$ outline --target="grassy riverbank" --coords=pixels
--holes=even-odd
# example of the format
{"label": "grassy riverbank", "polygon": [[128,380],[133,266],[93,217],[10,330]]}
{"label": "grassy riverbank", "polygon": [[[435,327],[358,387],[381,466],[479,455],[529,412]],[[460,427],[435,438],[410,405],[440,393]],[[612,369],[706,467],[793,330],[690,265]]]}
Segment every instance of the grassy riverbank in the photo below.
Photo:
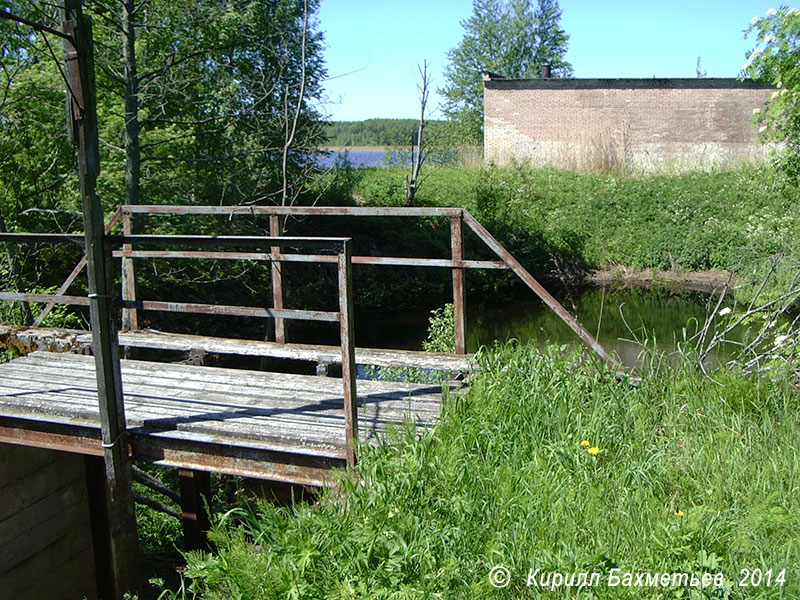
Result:
{"label": "grassy riverbank", "polygon": [[[243,598],[534,598],[542,592],[526,585],[530,568],[545,573],[599,573],[599,585],[583,589],[578,598],[791,598],[800,593],[800,438],[796,429],[800,414],[796,391],[785,385],[717,373],[721,387],[698,375],[692,368],[676,369],[655,365],[637,388],[617,381],[611,375],[580,367],[551,351],[544,356],[533,348],[505,346],[483,357],[482,372],[465,396],[449,401],[437,430],[419,435],[411,425],[389,445],[361,450],[360,481],[343,480],[338,493],[327,493],[313,506],[276,507],[264,503],[223,516],[212,534],[218,550],[212,555],[191,555],[188,571],[202,599]],[[607,587],[608,575],[616,567],[623,573],[723,573],[726,589],[673,587]],[[739,587],[744,569],[772,570],[772,586]],[[500,591],[489,585],[489,573],[494,565],[504,565],[512,575],[510,586]],[[571,597],[576,591],[561,587],[553,597]],[[785,567],[782,586],[774,581]]]}
{"label": "grassy riverbank", "polygon": [[[747,168],[731,171],[631,178],[522,167],[508,168],[429,168],[417,196],[419,205],[458,206],[470,209],[502,241],[540,272],[575,262],[588,269],[620,265],[641,269],[669,269],[678,265],[687,272],[714,269],[743,272],[750,267],[753,255],[800,251],[800,190],[769,168]],[[403,169],[365,169],[352,172],[351,192],[358,202],[370,205],[401,205],[403,200]]]}

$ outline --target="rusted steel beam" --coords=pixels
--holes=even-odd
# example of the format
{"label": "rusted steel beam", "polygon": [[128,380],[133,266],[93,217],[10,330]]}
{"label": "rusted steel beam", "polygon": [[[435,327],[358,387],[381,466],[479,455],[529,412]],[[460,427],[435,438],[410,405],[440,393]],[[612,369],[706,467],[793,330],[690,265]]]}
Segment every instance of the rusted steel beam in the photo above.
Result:
{"label": "rusted steel beam", "polygon": [[121,303],[123,307],[166,312],[180,312],[196,314],[274,318],[279,317],[287,319],[333,322],[339,322],[339,312],[286,309],[279,310],[267,308],[230,305],[217,305],[197,303],[166,302],[160,301],[138,300],[130,301],[123,300]]}
{"label": "rusted steel beam", "polygon": [[[352,264],[369,265],[451,268],[504,269],[509,268],[503,261],[462,260],[429,258],[401,257],[359,256],[352,256]],[[336,257],[332,256],[304,254],[283,254],[278,255],[278,260],[292,262],[310,262],[329,263],[337,262]]]}
{"label": "rusted steel beam", "polygon": [[220,236],[198,235],[148,235],[137,234],[133,235],[112,235],[106,236],[111,244],[160,245],[182,245],[229,247],[260,247],[271,246],[312,248],[337,252],[341,250],[345,238],[329,237],[278,237],[256,236]]}
{"label": "rusted steel beam", "polygon": [[341,347],[343,396],[345,423],[346,450],[347,462],[350,467],[354,467],[356,462],[355,447],[358,437],[357,398],[355,358],[352,276],[351,260],[352,256],[351,243],[348,239],[344,245],[343,250],[338,256],[338,279],[340,338]]}
{"label": "rusted steel beam", "polygon": [[15,243],[53,243],[57,244],[64,243],[71,243],[83,247],[85,240],[84,235],[80,234],[35,233],[0,233],[0,242]]}
{"label": "rusted steel beam", "polygon": [[104,456],[104,450],[97,430],[86,431],[83,435],[69,435],[41,429],[41,424],[28,421],[11,423],[5,417],[0,424],[0,443],[6,443],[25,446],[63,451],[80,454],[100,457]]}
{"label": "rusted steel beam", "polygon": [[210,522],[206,508],[206,504],[210,509],[212,497],[209,472],[191,469],[178,469],[180,496],[181,518],[184,536],[184,550],[201,550],[205,551],[209,549],[209,542],[206,534],[210,527]]}
{"label": "rusted steel beam", "polygon": [[[464,271],[462,267],[453,267],[452,274],[454,315],[455,353],[460,354],[466,354],[466,308],[464,282]],[[463,217],[451,217],[451,253],[453,262],[461,262],[463,257]]]}
{"label": "rusted steel beam", "polygon": [[580,337],[582,341],[610,366],[615,369],[621,369],[620,362],[610,355],[578,321],[574,316],[570,313],[517,261],[469,212],[465,210],[463,216],[465,222],[492,251],[508,265],[511,270],[543,300],[546,305],[550,308]]}
{"label": "rusted steel beam", "polygon": [[[283,269],[281,264],[275,259],[280,252],[280,246],[272,246],[270,252],[271,262],[271,279],[273,302],[273,308],[278,309],[284,309]],[[287,342],[285,321],[281,318],[276,318],[274,323],[275,331],[275,341],[282,344]],[[274,214],[269,216],[270,237],[280,237],[281,232],[279,215]]]}
{"label": "rusted steel beam", "polygon": [[90,299],[87,297],[43,294],[17,293],[13,292],[0,292],[0,300],[19,301],[49,303],[85,306],[90,306]]}
{"label": "rusted steel beam", "polygon": [[289,482],[304,485],[320,486],[331,485],[330,469],[347,465],[344,456],[328,457],[314,456],[234,445],[229,443],[179,440],[152,435],[142,432],[133,436],[132,441],[134,458],[169,467],[195,469],[240,476]]}
{"label": "rusted steel beam", "polygon": [[448,217],[458,216],[461,209],[445,207],[331,207],[245,206],[175,206],[153,205],[124,205],[123,210],[131,213],[171,215],[301,215],[316,216],[361,216],[384,217],[396,216],[403,217],[429,217],[433,216]]}
{"label": "rusted steel beam", "polygon": [[[164,251],[148,250],[132,250],[128,252],[124,251],[114,251],[114,257],[126,257],[172,259],[205,259],[271,261],[286,262],[337,263],[339,259],[335,255],[290,254],[281,253],[274,255],[262,252],[186,251],[168,250]],[[504,270],[510,268],[501,261],[437,259],[429,258],[397,257],[352,256],[352,264],[395,266],[407,266],[453,268],[499,269]]]}
{"label": "rusted steel beam", "polygon": [[[85,254],[84,255],[70,274],[61,285],[55,295],[63,295],[84,268],[87,261]],[[41,325],[44,320],[56,305],[56,302],[49,302],[43,309],[34,322],[32,327],[37,327]],[[104,233],[107,235],[118,221],[122,215],[122,210],[118,207],[104,227]]]}

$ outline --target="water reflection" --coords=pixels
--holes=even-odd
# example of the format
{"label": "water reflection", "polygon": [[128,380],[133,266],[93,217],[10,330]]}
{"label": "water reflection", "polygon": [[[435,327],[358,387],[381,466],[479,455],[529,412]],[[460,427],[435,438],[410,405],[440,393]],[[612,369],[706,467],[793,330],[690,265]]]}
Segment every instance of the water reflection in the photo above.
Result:
{"label": "water reflection", "polygon": [[[627,366],[637,365],[644,340],[651,344],[656,343],[659,349],[668,352],[676,349],[680,342],[692,336],[705,321],[709,310],[709,295],[702,292],[656,288],[592,288],[552,291],[559,300],[607,350],[616,353]],[[580,347],[581,343],[576,334],[535,296],[531,294],[524,300],[513,300],[501,305],[483,306],[468,302],[467,327],[467,346],[469,352],[474,352],[482,345],[491,345],[496,341],[514,339],[543,346],[550,344]],[[368,320],[369,327],[359,326],[364,320],[356,321],[357,344],[365,346],[420,349],[427,330],[427,313],[374,316]]]}

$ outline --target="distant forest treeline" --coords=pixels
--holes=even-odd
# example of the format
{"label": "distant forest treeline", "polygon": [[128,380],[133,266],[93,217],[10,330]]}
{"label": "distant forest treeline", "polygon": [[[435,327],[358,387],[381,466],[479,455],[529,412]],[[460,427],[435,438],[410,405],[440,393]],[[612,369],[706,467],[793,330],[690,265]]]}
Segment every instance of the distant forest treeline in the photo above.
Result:
{"label": "distant forest treeline", "polygon": [[[418,121],[414,119],[370,119],[362,121],[342,121],[329,123],[326,128],[327,145],[332,147],[347,146],[407,146],[416,134],[418,126]],[[450,123],[446,121],[429,121],[425,130],[429,140],[439,140],[446,139]]]}

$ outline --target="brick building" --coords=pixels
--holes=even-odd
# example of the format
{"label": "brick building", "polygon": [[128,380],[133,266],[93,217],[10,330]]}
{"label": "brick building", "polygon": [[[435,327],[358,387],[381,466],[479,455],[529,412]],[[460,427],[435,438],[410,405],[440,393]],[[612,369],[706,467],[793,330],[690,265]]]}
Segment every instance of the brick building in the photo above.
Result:
{"label": "brick building", "polygon": [[775,89],[755,82],[724,78],[663,79],[505,79],[487,73],[484,77],[484,155],[486,160],[500,165],[515,162],[555,166],[569,169],[642,173],[705,169],[722,164],[764,161],[769,149],[757,142],[757,129],[752,124],[754,109],[761,109]]}

